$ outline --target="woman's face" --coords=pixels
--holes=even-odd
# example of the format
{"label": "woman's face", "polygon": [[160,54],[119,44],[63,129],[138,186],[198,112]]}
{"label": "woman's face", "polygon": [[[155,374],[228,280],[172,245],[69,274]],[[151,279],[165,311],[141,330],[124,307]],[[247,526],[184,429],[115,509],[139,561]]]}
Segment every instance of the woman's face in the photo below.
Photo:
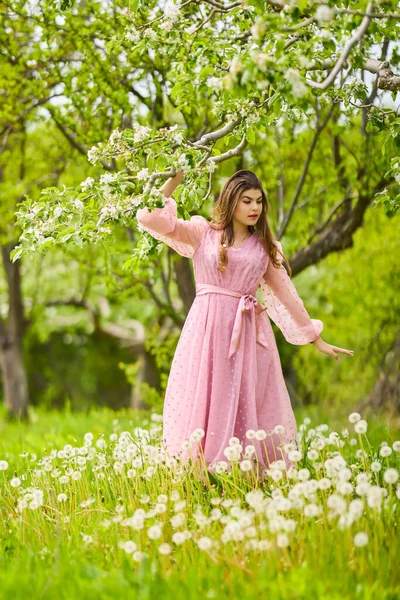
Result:
{"label": "woman's face", "polygon": [[[233,218],[240,223],[247,226],[256,224],[262,212],[262,194],[260,190],[256,189],[250,189],[241,193],[238,203],[233,214]],[[257,215],[253,218],[251,215]]]}

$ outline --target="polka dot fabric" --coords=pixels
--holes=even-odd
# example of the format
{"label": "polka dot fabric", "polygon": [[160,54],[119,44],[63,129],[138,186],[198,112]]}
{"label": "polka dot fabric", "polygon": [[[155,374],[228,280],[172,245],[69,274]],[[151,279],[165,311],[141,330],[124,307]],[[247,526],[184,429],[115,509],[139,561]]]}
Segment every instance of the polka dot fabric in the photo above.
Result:
{"label": "polka dot fabric", "polygon": [[[294,286],[281,262],[279,268],[274,267],[258,238],[253,233],[240,248],[228,248],[228,265],[224,273],[218,271],[218,248],[221,232],[211,229],[206,218],[197,215],[188,220],[177,218],[176,201],[172,198],[167,198],[163,207],[150,211],[146,208],[137,211],[138,224],[157,239],[166,243],[180,254],[193,260],[197,294],[186,318],[171,366],[163,410],[163,433],[165,445],[171,456],[188,457],[188,450],[182,448],[182,444],[196,428],[204,429],[205,435],[200,442],[207,465],[227,459],[224,453],[231,437],[237,436],[244,446],[254,444],[260,465],[266,467],[272,460],[283,459],[290,466],[287,455],[279,452],[280,436],[274,433],[261,442],[255,439],[248,440],[245,435],[248,429],[271,431],[277,424],[284,425],[283,443],[296,440],[296,422],[283,376],[279,354],[269,318],[279,327],[288,342],[299,345],[310,343],[318,338],[323,326],[321,321],[310,318]],[[261,284],[264,307],[257,300],[256,293]],[[196,453],[192,446],[190,453],[194,457]],[[276,242],[278,248],[282,251],[281,243]]]}

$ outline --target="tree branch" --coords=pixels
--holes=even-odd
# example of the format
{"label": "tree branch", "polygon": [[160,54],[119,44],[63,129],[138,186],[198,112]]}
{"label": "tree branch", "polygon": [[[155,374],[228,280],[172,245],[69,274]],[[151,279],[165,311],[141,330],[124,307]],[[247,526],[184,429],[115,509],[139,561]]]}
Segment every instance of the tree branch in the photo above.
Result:
{"label": "tree branch", "polygon": [[[297,252],[289,261],[293,275],[299,273],[309,266],[317,263],[330,253],[340,251],[353,246],[353,236],[355,232],[363,223],[363,217],[375,194],[382,190],[393,181],[382,178],[369,193],[360,195],[357,202],[354,207],[341,213],[316,241]],[[342,202],[346,207],[346,203],[350,203],[350,197],[346,197]]]}
{"label": "tree branch", "polygon": [[337,75],[343,67],[348,56],[351,50],[363,37],[371,22],[371,18],[370,14],[372,11],[373,3],[369,2],[367,6],[366,11],[366,15],[363,19],[360,25],[353,36],[347,40],[342,51],[341,55],[327,78],[322,82],[317,82],[305,79],[305,82],[311,87],[322,90],[327,89],[334,81]]}
{"label": "tree branch", "polygon": [[284,234],[287,228],[297,202],[299,198],[304,185],[314,151],[315,149],[320,135],[326,126],[337,103],[333,102],[322,124],[318,126],[310,146],[302,172],[299,179],[291,205],[284,218],[282,223],[278,225],[278,230],[277,237],[281,238]]}

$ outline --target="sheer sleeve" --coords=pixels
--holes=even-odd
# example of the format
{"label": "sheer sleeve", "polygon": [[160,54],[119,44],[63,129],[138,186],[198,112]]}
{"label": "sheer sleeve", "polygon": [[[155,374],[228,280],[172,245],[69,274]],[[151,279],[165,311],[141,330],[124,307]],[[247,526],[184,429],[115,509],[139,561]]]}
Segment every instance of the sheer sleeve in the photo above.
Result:
{"label": "sheer sleeve", "polygon": [[148,232],[156,239],[165,243],[181,255],[190,258],[194,255],[208,226],[208,221],[202,215],[194,215],[188,220],[177,217],[177,205],[175,199],[171,197],[165,199],[163,208],[156,208],[150,211],[148,208],[139,209],[136,214],[140,228]]}
{"label": "sheer sleeve", "polygon": [[[277,269],[270,260],[268,263],[267,268],[260,283],[267,314],[273,321],[281,331],[288,342],[295,345],[304,345],[314,341],[319,337],[323,328],[323,322],[317,319],[311,319],[290,277],[282,263],[282,256],[278,255],[278,260],[281,266]],[[279,241],[274,241],[281,253],[282,251],[282,246]]]}

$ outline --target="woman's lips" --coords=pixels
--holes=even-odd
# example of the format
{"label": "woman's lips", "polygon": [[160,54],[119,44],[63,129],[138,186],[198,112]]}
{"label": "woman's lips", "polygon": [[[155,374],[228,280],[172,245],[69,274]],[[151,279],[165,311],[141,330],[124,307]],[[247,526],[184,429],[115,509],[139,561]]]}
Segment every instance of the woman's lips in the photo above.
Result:
{"label": "woman's lips", "polygon": [[258,218],[258,215],[250,215],[249,218],[254,218],[252,219],[257,218]]}

